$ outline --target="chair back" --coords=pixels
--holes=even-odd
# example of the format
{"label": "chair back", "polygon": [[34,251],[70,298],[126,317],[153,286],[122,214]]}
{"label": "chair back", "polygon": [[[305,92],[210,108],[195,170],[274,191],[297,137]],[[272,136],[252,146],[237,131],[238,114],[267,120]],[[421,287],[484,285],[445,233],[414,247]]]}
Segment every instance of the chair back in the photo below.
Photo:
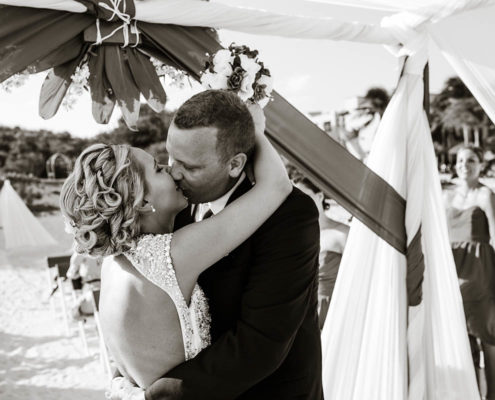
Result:
{"label": "chair back", "polygon": [[95,308],[96,311],[99,311],[99,304],[100,294],[100,290],[98,290],[94,289],[93,291],[92,289],[92,300],[94,304],[93,304]]}
{"label": "chair back", "polygon": [[62,278],[66,278],[70,265],[70,261],[71,257],[70,255],[66,256],[48,257],[47,258],[47,263],[49,268],[57,268],[58,270],[58,275]]}
{"label": "chair back", "polygon": [[71,281],[72,287],[74,291],[78,290],[82,290],[83,286],[82,278],[80,276],[79,278],[73,279],[71,279]]}

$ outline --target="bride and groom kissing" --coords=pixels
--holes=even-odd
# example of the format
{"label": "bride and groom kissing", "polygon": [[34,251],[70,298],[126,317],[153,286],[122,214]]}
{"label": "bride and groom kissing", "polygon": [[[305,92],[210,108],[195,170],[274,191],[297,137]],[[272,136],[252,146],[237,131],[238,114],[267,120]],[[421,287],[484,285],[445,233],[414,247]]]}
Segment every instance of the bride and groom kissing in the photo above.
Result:
{"label": "bride and groom kissing", "polygon": [[[61,209],[74,234],[77,252],[103,257],[100,315],[104,338],[118,371],[112,383],[111,399],[296,399],[319,400],[323,398],[321,382],[321,350],[317,311],[317,284],[319,241],[318,212],[312,199],[291,185],[281,159],[264,135],[264,114],[258,106],[246,106],[232,91],[208,90],[192,97],[178,109],[169,130],[166,143],[171,166],[162,166],[149,154],[140,149],[122,145],[95,144],[83,151],[61,191]],[[245,171],[247,164],[252,164],[256,185]]]}

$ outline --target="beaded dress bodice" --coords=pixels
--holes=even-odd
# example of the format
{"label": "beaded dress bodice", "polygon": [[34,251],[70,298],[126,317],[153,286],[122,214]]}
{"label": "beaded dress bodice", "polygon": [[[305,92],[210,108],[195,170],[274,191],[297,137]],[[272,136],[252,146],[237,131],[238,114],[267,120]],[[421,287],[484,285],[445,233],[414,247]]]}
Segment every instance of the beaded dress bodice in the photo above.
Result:
{"label": "beaded dress bodice", "polygon": [[188,360],[194,357],[203,349],[211,344],[210,331],[210,317],[207,300],[201,288],[196,284],[193,290],[189,307],[179,287],[170,252],[170,248],[173,234],[158,235],[148,234],[140,236],[134,249],[126,252],[126,256],[137,270],[151,282],[166,292],[175,304],[180,322],[184,346],[185,359]]}

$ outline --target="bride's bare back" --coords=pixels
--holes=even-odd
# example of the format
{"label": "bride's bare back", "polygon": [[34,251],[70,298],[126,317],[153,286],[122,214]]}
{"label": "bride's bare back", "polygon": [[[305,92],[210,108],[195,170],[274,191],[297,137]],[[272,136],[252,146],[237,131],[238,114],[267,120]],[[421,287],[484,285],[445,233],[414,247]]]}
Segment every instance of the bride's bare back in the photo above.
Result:
{"label": "bride's bare back", "polygon": [[145,388],[172,368],[185,360],[184,348],[179,319],[176,307],[170,297],[163,291],[140,274],[136,270],[124,256],[106,258],[102,267],[102,284],[100,302],[100,310],[103,333],[107,346],[121,374],[141,387]]}

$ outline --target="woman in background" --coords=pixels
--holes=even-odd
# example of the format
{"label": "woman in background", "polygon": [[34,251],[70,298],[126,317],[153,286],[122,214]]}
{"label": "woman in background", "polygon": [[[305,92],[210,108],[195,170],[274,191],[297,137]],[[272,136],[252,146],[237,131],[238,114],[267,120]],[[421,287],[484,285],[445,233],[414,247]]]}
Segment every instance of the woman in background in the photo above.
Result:
{"label": "woman in background", "polygon": [[[495,254],[493,246],[495,235],[495,195],[488,187],[479,182],[480,173],[482,168],[483,154],[482,149],[472,146],[464,146],[457,153],[456,171],[458,178],[451,187],[444,192],[444,200],[446,205],[450,239],[457,270],[466,319],[468,332],[471,336],[471,343],[480,342],[484,355],[487,386],[487,400],[495,400]],[[473,356],[476,365],[478,352],[475,345],[473,351]]]}
{"label": "woman in background", "polygon": [[295,186],[308,195],[314,200],[319,212],[320,238],[318,302],[319,325],[322,330],[325,321],[334,288],[341,260],[349,230],[349,226],[329,218],[325,213],[326,198],[320,189],[305,177],[295,177],[294,182]]}

